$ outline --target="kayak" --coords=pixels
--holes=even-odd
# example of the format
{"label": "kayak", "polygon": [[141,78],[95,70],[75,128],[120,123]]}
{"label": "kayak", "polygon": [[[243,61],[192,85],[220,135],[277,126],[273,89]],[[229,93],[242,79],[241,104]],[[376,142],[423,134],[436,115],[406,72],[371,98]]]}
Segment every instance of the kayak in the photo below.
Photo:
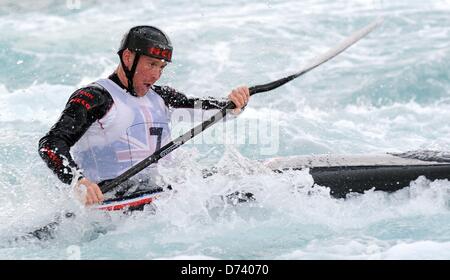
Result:
{"label": "kayak", "polygon": [[[344,198],[352,192],[361,193],[372,189],[376,191],[393,192],[409,186],[411,182],[424,175],[428,180],[445,179],[450,180],[450,162],[440,160],[436,158],[422,159],[412,157],[408,154],[396,154],[344,155],[328,154],[323,155],[277,157],[263,161],[264,165],[277,173],[282,173],[288,170],[303,170],[308,169],[314,181],[312,187],[322,186],[330,189],[330,194],[336,198]],[[137,210],[161,197],[165,193],[160,187],[155,190],[145,191],[121,198],[105,200],[101,205],[95,207],[100,210],[112,211],[121,210]],[[245,202],[246,198],[241,198],[241,202]],[[245,192],[245,196],[252,195]],[[213,175],[214,171],[207,176]]]}
{"label": "kayak", "polygon": [[332,196],[338,198],[345,198],[348,194],[353,192],[360,193],[373,189],[377,191],[394,192],[410,185],[411,181],[415,180],[420,176],[425,176],[428,180],[446,179],[450,179],[450,162],[433,157],[418,157],[413,154],[386,154],[364,155],[330,155],[296,156],[274,158],[266,161],[264,165],[279,173],[288,170],[303,170],[309,167],[309,172],[312,176],[314,180],[313,186],[321,186],[328,187]]}

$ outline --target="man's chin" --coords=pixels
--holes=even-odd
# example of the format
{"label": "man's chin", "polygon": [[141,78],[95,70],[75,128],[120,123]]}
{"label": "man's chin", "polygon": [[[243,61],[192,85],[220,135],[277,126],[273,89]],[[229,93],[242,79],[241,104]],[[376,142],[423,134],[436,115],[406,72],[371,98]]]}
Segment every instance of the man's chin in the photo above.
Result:
{"label": "man's chin", "polygon": [[145,88],[136,89],[135,91],[137,96],[141,97],[146,95],[150,89],[150,87],[143,87]]}

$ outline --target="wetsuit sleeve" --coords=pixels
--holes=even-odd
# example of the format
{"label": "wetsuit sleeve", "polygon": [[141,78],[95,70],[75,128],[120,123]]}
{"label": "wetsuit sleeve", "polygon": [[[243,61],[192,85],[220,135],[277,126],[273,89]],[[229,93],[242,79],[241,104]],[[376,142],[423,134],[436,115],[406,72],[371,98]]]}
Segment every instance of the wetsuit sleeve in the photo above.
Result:
{"label": "wetsuit sleeve", "polygon": [[94,122],[100,119],[106,114],[113,104],[113,100],[110,94],[106,90],[99,86],[95,85],[91,85],[74,92],[69,99],[64,110],[56,123],[52,126],[50,130],[39,142],[39,153],[41,157],[47,165],[58,177],[63,183],[70,184],[75,174],[76,173],[81,174],[77,165],[74,161],[70,153],[70,149],[83,135]]}
{"label": "wetsuit sleeve", "polygon": [[216,99],[211,97],[209,98],[188,98],[185,94],[181,93],[170,87],[164,86],[154,86],[155,91],[164,101],[166,105],[170,110],[172,108],[177,109],[181,108],[188,109],[204,109],[202,110],[220,109],[227,105],[228,99]]}

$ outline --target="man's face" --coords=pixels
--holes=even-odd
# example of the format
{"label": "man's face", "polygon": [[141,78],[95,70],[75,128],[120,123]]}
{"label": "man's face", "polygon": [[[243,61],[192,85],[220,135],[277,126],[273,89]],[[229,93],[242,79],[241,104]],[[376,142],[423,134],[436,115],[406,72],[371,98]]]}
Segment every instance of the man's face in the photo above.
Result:
{"label": "man's face", "polygon": [[[133,84],[136,94],[140,97],[145,95],[153,84],[160,78],[163,70],[168,63],[160,59],[153,58],[143,55],[141,55],[137,66],[133,80]],[[134,59],[134,57],[131,58]]]}

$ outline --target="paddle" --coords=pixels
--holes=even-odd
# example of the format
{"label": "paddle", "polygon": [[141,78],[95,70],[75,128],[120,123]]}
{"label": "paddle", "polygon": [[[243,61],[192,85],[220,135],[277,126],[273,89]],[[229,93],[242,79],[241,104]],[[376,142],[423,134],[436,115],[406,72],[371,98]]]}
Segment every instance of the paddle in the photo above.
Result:
{"label": "paddle", "polygon": [[[228,110],[234,109],[235,105],[230,100],[227,105],[209,119],[198,125],[161,148],[114,179],[101,186],[101,189],[104,193],[110,191],[142,170],[152,164],[156,162],[182,145],[189,140],[219,121],[227,115]],[[352,45],[364,37],[381,24],[382,20],[380,19],[373,22],[367,26],[354,33],[335,47],[313,60],[304,68],[300,71],[294,74],[266,84],[249,87],[250,95],[273,90],[302,75],[308,72],[331,59],[344,51]]]}

